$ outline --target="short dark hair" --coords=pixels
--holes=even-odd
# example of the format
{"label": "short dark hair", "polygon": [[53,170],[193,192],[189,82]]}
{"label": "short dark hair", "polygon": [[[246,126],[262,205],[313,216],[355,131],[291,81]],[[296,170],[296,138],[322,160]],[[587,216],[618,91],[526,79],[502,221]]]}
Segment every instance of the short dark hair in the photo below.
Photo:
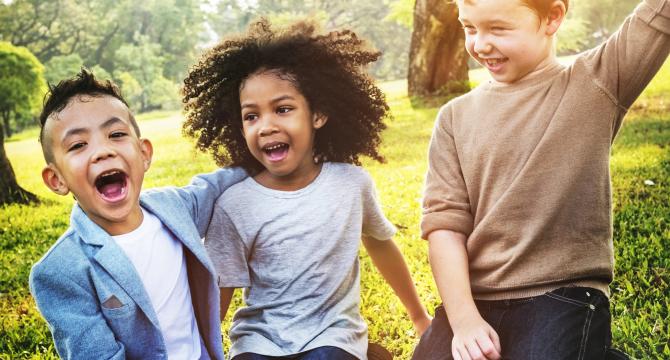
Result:
{"label": "short dark hair", "polygon": [[[41,128],[39,138],[46,162],[49,163],[54,161],[50,143],[46,145],[44,129],[47,119],[53,114],[62,111],[74,97],[84,95],[96,97],[106,95],[111,96],[119,100],[128,108],[128,104],[121,94],[119,87],[110,80],[101,81],[95,78],[94,74],[87,69],[82,67],[80,71],[75,77],[63,80],[56,85],[49,84],[49,90],[45,97],[43,108],[39,118]],[[133,115],[129,112],[130,121],[132,126],[138,137],[140,136],[140,130]]]}
{"label": "short dark hair", "polygon": [[353,31],[345,30],[321,34],[314,23],[301,21],[282,29],[275,30],[266,19],[252,22],[246,34],[228,37],[203,55],[198,64],[191,69],[184,81],[183,96],[186,119],[184,126],[184,133],[196,138],[198,149],[211,153],[218,164],[240,166],[253,174],[263,170],[263,166],[252,155],[243,136],[239,93],[244,81],[260,71],[268,71],[290,81],[305,98],[312,112],[325,116],[328,120],[325,125],[316,132],[314,144],[315,158],[360,165],[359,156],[367,156],[379,161],[384,161],[377,149],[381,141],[381,132],[385,127],[383,121],[388,115],[389,109],[382,92],[365,72],[363,67],[379,59],[381,53],[368,47]]}

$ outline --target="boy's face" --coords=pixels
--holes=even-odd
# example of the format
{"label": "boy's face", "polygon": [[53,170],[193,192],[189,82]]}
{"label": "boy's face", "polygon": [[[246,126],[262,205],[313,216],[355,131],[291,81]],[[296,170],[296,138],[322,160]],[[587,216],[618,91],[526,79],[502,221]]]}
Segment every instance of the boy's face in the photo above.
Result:
{"label": "boy's face", "polygon": [[542,21],[533,10],[525,5],[519,0],[458,0],[459,20],[463,25],[465,33],[465,45],[468,52],[475,60],[487,69],[495,81],[503,83],[513,83],[532,72],[543,68],[553,61],[553,35],[560,24],[564,10],[557,22],[552,20],[553,15]]}
{"label": "boy's face", "polygon": [[46,166],[42,172],[43,180],[48,187],[57,194],[64,195],[71,191],[89,218],[112,235],[127,233],[138,227],[142,220],[141,210],[138,201],[145,171],[149,168],[152,155],[152,146],[148,140],[138,138],[130,122],[130,112],[122,102],[111,96],[94,96],[81,95],[73,97],[62,111],[50,115],[45,124],[45,145],[51,147],[54,161]]}

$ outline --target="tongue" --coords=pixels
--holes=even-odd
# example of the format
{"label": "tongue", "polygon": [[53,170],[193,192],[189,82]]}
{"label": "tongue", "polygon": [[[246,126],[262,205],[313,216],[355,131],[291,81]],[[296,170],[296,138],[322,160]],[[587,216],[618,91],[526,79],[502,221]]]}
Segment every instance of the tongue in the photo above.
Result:
{"label": "tongue", "polygon": [[105,184],[99,188],[99,192],[103,195],[104,198],[111,201],[119,199],[123,196],[123,184],[119,182],[112,182],[114,183]]}
{"label": "tongue", "polygon": [[287,146],[283,146],[279,148],[269,151],[268,153],[270,160],[275,161],[280,160],[285,157],[288,151],[288,147]]}

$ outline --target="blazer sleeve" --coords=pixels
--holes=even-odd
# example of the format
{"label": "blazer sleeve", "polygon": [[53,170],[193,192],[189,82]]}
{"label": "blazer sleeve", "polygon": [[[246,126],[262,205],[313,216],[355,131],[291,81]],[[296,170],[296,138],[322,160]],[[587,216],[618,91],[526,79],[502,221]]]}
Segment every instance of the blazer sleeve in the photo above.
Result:
{"label": "blazer sleeve", "polygon": [[125,349],[123,344],[117,341],[102,314],[99,302],[92,290],[84,286],[79,282],[74,280],[66,273],[50,271],[48,267],[43,267],[38,265],[31,271],[29,282],[31,292],[36,301],[38,309],[46,320],[51,331],[58,354],[62,359],[111,359],[116,360],[125,359]]}
{"label": "blazer sleeve", "polygon": [[211,219],[215,202],[226,189],[247,177],[246,172],[240,168],[222,168],[210,173],[198,175],[194,177],[189,185],[176,189],[179,196],[186,205],[190,215],[197,227],[200,237],[204,237]]}

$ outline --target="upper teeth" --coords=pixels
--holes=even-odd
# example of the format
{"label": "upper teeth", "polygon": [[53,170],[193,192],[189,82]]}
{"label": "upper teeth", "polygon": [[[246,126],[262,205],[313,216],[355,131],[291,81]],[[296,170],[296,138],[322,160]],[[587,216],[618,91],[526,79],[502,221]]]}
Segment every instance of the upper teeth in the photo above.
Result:
{"label": "upper teeth", "polygon": [[265,150],[274,150],[279,148],[285,145],[281,144],[278,144],[276,145],[270,146],[265,148]]}
{"label": "upper teeth", "polygon": [[485,61],[487,62],[487,63],[491,65],[495,65],[503,61],[500,59],[489,59]]}
{"label": "upper teeth", "polygon": [[119,173],[121,172],[117,170],[113,170],[113,171],[108,172],[101,175],[102,176],[109,176],[114,175],[118,173]]}

